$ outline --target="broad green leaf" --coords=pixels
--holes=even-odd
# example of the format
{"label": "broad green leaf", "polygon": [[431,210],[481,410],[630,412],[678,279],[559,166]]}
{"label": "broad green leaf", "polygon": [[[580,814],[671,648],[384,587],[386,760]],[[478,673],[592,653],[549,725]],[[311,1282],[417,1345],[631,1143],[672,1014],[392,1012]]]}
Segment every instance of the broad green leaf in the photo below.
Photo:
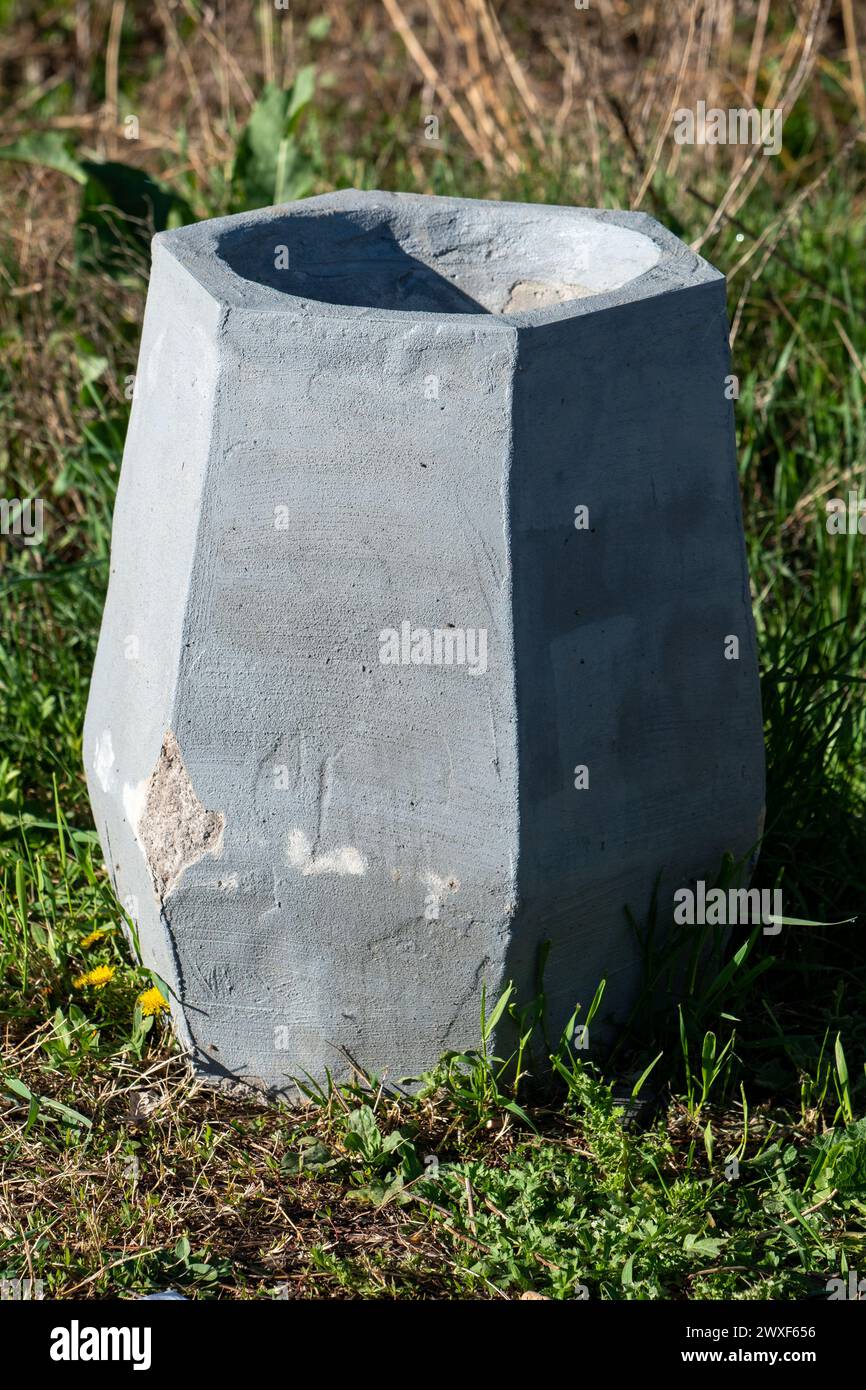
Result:
{"label": "broad green leaf", "polygon": [[56,170],[71,177],[81,184],[86,184],[87,174],[73,154],[66,140],[57,132],[41,132],[24,135],[11,144],[0,148],[0,158],[12,161],[18,161]]}
{"label": "broad green leaf", "polygon": [[52,1110],[73,1125],[83,1125],[87,1127],[92,1127],[92,1120],[81,1113],[62,1103],[45,1097],[40,1097],[41,1103],[44,1107]]}
{"label": "broad green leaf", "polygon": [[235,207],[256,208],[303,197],[312,185],[310,166],[298,147],[294,133],[313,95],[315,82],[314,68],[306,67],[300,70],[292,86],[287,91],[268,83],[256,104],[238,142],[232,177],[232,202]]}
{"label": "broad green leaf", "polygon": [[76,231],[75,243],[77,260],[82,264],[116,275],[142,270],[146,262],[151,234],[167,229],[170,219],[180,217],[181,222],[193,221],[195,216],[185,200],[141,169],[116,162],[83,161],[81,166],[87,176]]}
{"label": "broad green leaf", "polygon": [[28,1101],[33,1100],[33,1094],[24,1082],[16,1078],[8,1077],[5,1080],[6,1088],[11,1092]]}
{"label": "broad green leaf", "polygon": [[298,123],[301,115],[312,100],[315,90],[315,68],[310,64],[299,69],[294,82],[289,90],[288,123],[289,133],[293,130]]}

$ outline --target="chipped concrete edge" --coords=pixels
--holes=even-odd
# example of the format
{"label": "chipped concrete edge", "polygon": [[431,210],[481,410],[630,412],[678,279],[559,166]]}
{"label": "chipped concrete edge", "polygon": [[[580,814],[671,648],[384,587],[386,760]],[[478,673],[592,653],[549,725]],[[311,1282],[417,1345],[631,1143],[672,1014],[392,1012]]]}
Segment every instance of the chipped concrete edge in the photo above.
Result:
{"label": "chipped concrete edge", "polygon": [[148,780],[136,789],[124,787],[124,804],[131,819],[131,824],[148,866],[157,899],[163,903],[187,869],[207,854],[217,857],[221,854],[226,820],[224,812],[207,809],[197,795],[185,766],[181,750],[174,732],[170,728],[165,734],[156,764]]}

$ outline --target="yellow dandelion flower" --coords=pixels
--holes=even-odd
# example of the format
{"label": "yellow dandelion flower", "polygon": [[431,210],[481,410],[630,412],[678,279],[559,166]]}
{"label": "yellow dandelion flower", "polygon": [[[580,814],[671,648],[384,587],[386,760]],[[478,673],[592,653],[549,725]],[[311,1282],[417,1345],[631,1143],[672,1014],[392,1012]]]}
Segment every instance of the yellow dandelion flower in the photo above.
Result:
{"label": "yellow dandelion flower", "polygon": [[95,929],[80,942],[81,947],[86,949],[100,941],[105,937],[105,931],[102,929]]}
{"label": "yellow dandelion flower", "polygon": [[156,1015],[163,1011],[168,1011],[169,1005],[159,989],[154,986],[141,994],[138,999],[138,1003],[144,1016]]}
{"label": "yellow dandelion flower", "polygon": [[73,986],[78,990],[89,986],[100,989],[110,982],[116,972],[116,966],[101,965],[77,977],[73,982]]}

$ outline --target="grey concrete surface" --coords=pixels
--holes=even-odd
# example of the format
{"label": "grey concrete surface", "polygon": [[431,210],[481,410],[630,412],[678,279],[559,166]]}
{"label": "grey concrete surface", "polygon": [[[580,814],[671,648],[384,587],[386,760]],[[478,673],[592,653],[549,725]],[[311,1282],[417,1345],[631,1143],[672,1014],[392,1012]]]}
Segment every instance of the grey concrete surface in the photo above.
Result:
{"label": "grey concrete surface", "polygon": [[523,1001],[533,997],[540,943],[551,940],[546,988],[552,1033],[607,978],[606,1010],[621,1015],[635,992],[640,961],[624,908],[643,918],[658,874],[663,917],[674,889],[754,850],[763,802],[763,755],[758,677],[736,472],[723,277],[647,215],[349,191],[166,232],[156,238],[136,387],[114,519],[110,583],[85,725],[85,761],[94,816],[117,892],[135,921],[146,961],[172,988],[174,1021],[202,1076],[292,1094],[292,1077],[347,1072],[346,1054],[397,1079],[477,1041],[480,1000],[513,980]]}

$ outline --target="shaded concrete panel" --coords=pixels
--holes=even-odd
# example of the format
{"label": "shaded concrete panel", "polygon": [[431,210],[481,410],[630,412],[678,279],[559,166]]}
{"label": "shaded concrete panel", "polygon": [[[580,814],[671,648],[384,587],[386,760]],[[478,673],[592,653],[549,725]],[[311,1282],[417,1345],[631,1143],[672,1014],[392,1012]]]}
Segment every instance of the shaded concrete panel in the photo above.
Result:
{"label": "shaded concrete panel", "polygon": [[[540,940],[553,940],[549,994],[553,1027],[564,1025],[578,999],[587,1005],[601,979],[607,977],[606,1010],[621,1013],[632,1001],[641,965],[625,908],[644,921],[659,874],[659,926],[671,920],[673,888],[699,876],[714,877],[726,851],[740,859],[755,847],[764,797],[762,728],[755,642],[736,473],[732,408],[723,391],[729,367],[723,284],[720,280],[643,304],[612,308],[602,315],[551,325],[521,336],[514,400],[515,431],[511,505],[521,818],[519,892],[525,916],[511,940],[507,973],[524,977]],[[740,660],[725,659],[727,636],[739,639]],[[577,506],[588,507],[588,530],[574,526]],[[576,767],[587,767],[589,788],[575,788]]]}

